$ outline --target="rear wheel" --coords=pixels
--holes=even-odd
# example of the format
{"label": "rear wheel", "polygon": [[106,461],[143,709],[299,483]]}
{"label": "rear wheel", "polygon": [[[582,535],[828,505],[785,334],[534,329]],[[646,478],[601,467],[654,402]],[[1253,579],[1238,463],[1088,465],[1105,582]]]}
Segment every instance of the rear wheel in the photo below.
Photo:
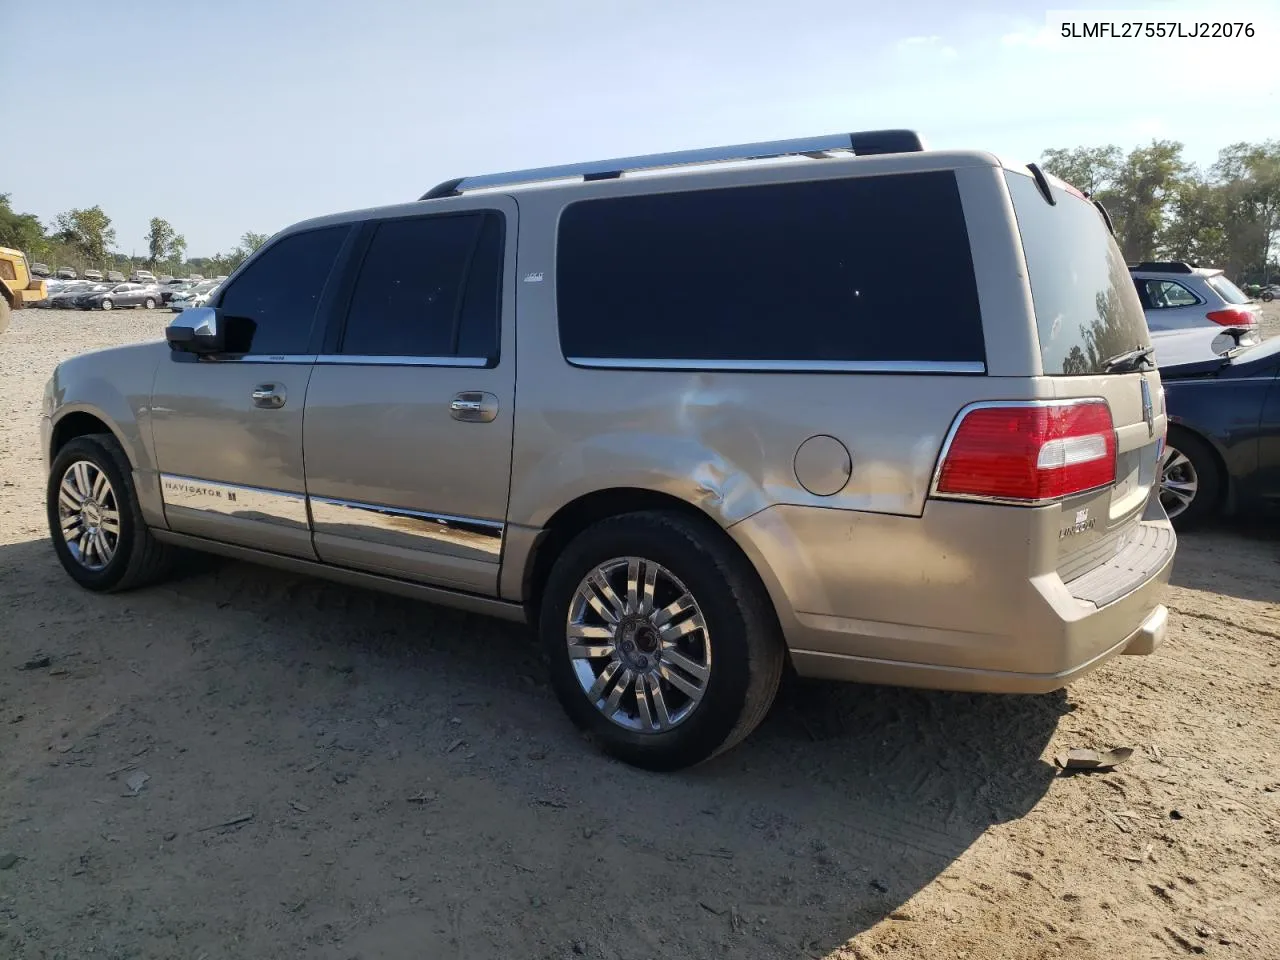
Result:
{"label": "rear wheel", "polygon": [[1191,433],[1176,429],[1169,432],[1161,465],[1160,494],[1161,503],[1170,519],[1180,528],[1190,528],[1202,522],[1217,512],[1221,498],[1221,479],[1217,461],[1212,449],[1206,442]]}
{"label": "rear wheel", "polygon": [[112,310],[114,306],[112,299],[103,299],[101,303],[101,308],[106,311]]}
{"label": "rear wheel", "polygon": [[172,563],[173,550],[155,540],[141,515],[127,457],[112,434],[97,434],[72,439],[59,452],[52,463],[47,489],[47,516],[55,551],[66,572],[84,588],[101,592],[126,590],[158,580],[167,573]]}
{"label": "rear wheel", "polygon": [[156,304],[154,298],[148,297],[144,303],[144,308],[148,310],[154,309]]}
{"label": "rear wheel", "polygon": [[672,770],[696,764],[735,745],[760,723],[772,702],[783,670],[784,646],[773,609],[753,568],[713,526],[663,511],[613,517],[585,530],[566,547],[551,570],[543,596],[538,630],[549,660],[552,685],[572,721],[605,751],[626,762],[653,770]]}

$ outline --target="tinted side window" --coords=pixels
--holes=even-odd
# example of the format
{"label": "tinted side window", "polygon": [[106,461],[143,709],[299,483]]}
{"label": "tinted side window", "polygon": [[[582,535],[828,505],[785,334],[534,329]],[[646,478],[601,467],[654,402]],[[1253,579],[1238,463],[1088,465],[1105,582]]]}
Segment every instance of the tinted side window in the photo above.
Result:
{"label": "tinted side window", "polygon": [[496,355],[502,248],[502,218],[490,212],[388,221],[377,225],[354,289],[340,352],[349,355],[439,357],[460,356],[491,358]]}
{"label": "tinted side window", "polygon": [[[562,351],[568,358],[770,361],[982,361],[986,355],[968,234],[953,173],[932,172],[581,201],[568,207],[561,216],[557,264],[557,297]],[[924,309],[912,298],[925,283],[940,296]]]}
{"label": "tinted side window", "polygon": [[228,285],[219,303],[229,353],[274,354],[299,354],[307,351],[318,304],[337,255],[349,230],[348,226],[336,226],[288,236],[271,246]]}

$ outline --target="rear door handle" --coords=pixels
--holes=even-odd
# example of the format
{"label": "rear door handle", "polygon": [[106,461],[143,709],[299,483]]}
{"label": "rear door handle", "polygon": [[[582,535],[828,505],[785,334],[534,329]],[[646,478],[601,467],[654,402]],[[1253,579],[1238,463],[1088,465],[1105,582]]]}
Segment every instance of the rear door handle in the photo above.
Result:
{"label": "rear door handle", "polygon": [[257,385],[251,394],[254,405],[262,408],[277,409],[285,405],[287,397],[286,389],[282,385],[266,383]]}
{"label": "rear door handle", "polygon": [[457,393],[450,403],[450,413],[454,419],[465,422],[490,422],[496,419],[499,409],[498,397],[490,393],[475,391]]}

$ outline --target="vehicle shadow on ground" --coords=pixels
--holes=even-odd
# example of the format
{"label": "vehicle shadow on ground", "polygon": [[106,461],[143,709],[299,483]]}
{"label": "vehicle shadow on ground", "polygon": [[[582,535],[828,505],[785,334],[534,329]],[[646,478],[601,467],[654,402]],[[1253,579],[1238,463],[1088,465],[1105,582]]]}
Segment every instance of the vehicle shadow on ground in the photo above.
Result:
{"label": "vehicle shadow on ground", "polygon": [[[25,650],[57,643],[34,606],[66,596],[65,616],[118,625],[99,663],[99,682],[116,694],[149,657],[174,660],[167,675],[127,702],[132,723],[149,731],[155,801],[136,831],[163,831],[174,821],[215,823],[230,812],[259,811],[248,824],[191,837],[193,860],[164,857],[146,865],[169,905],[186,909],[184,950],[223,943],[230,934],[270,949],[336,958],[462,955],[552,957],[586,955],[618,958],[822,956],[893,913],[945,870],[991,826],[1025,815],[1045,793],[1055,773],[1040,757],[1069,704],[1065,696],[992,697],[787,680],[766,723],[739,747],[691,771],[656,776],[601,757],[571,729],[548,690],[530,633],[523,627],[240,563],[202,558],[167,584],[120,596],[90,596],[65,583],[47,541],[0,547],[0,609],[16,610]],[[103,937],[102,916],[131,916],[144,906],[128,883],[127,843],[102,846],[93,874],[66,883],[92,882],[94,936]],[[43,774],[70,810],[102,774],[61,769]],[[122,924],[113,932],[119,947],[153,948],[147,930]],[[75,830],[52,803],[40,811],[42,835]],[[108,826],[118,836],[128,832],[134,805]],[[95,741],[101,751],[126,732],[119,723]],[[95,819],[83,844],[108,827]]]}
{"label": "vehicle shadow on ground", "polygon": [[1222,594],[1248,600],[1280,605],[1280,518],[1230,518],[1179,534],[1180,547],[1170,582],[1176,586]]}

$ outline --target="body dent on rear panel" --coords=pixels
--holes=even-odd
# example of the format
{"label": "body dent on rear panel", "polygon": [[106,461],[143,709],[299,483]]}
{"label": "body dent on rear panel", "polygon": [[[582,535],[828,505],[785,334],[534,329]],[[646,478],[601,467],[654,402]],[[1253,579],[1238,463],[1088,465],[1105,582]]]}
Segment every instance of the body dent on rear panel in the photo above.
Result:
{"label": "body dent on rear panel", "polygon": [[[653,192],[658,186],[650,179],[588,183],[569,191],[522,190],[518,282],[518,406],[509,522],[541,528],[560,507],[587,493],[614,488],[638,488],[670,494],[698,507],[727,527],[778,503],[914,516],[922,514],[939,449],[956,413],[969,402],[994,396],[1025,399],[1051,395],[1052,385],[1034,376],[1039,358],[1011,209],[999,170],[977,165],[956,172],[974,249],[989,371],[1005,377],[961,375],[598,369],[570,365],[561,353],[556,310],[556,232],[547,229],[569,203],[602,195]],[[825,163],[719,173],[714,187],[915,171],[928,165],[916,156],[845,164]],[[803,441],[819,434],[837,438],[849,450],[850,474],[845,488],[829,496],[812,495],[798,481],[792,464]],[[921,335],[912,313],[947,310],[946,292],[925,290],[905,300],[903,312],[884,321],[902,325],[904,338]],[[673,178],[669,190],[705,188],[710,184]]]}

